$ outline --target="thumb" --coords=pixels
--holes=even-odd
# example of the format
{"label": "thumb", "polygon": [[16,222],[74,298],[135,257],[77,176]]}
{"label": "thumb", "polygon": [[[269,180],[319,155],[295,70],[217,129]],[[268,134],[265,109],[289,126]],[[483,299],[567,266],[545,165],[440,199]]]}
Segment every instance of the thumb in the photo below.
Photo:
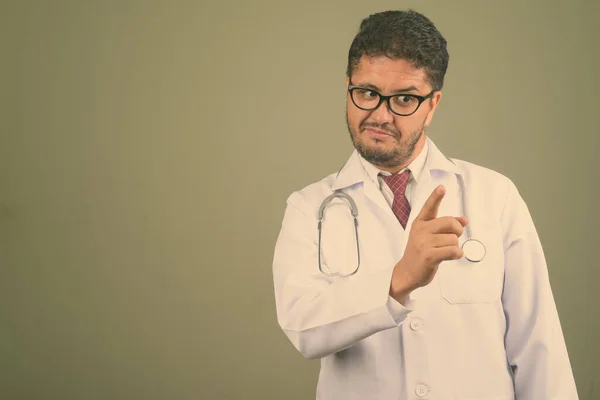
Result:
{"label": "thumb", "polygon": [[455,217],[457,221],[461,224],[463,228],[467,225],[468,221],[468,217],[464,216],[460,216],[462,217]]}

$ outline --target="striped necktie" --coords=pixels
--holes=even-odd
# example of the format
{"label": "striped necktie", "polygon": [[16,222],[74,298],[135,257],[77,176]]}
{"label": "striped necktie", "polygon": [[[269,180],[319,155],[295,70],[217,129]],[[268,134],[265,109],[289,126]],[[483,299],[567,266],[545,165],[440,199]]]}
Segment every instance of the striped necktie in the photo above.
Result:
{"label": "striped necktie", "polygon": [[410,170],[406,169],[403,173],[391,175],[388,176],[382,175],[382,177],[394,195],[392,206],[393,211],[403,228],[406,229],[406,225],[410,214],[410,205],[405,195],[405,191],[407,186],[410,175]]}

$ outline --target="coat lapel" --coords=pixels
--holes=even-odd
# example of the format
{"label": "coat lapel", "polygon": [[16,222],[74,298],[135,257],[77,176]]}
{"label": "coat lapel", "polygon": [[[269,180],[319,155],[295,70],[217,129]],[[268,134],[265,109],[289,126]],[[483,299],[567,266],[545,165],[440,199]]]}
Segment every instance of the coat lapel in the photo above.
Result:
{"label": "coat lapel", "polygon": [[[446,186],[447,192],[444,199],[450,198],[456,174],[461,173],[456,165],[440,151],[430,138],[426,137],[429,148],[424,168],[417,186],[411,207],[411,211],[407,225],[407,232],[410,228],[410,225],[422,208],[425,202],[435,188],[442,183]],[[355,201],[362,203],[363,199],[359,193],[363,195],[389,215],[392,220],[396,218],[376,183],[370,178],[360,161],[358,153],[355,149],[347,162],[338,173],[332,186],[332,190],[345,190],[355,186],[352,196],[360,196]],[[447,201],[442,200],[439,215],[443,215]]]}
{"label": "coat lapel", "polygon": [[460,171],[451,159],[447,158],[437,147],[429,137],[427,137],[429,149],[424,169],[421,175],[421,179],[416,188],[416,192],[411,209],[411,213],[407,224],[411,224],[420,212],[429,197],[435,188],[439,185],[444,185],[446,189],[446,193],[438,211],[438,216],[443,216],[451,208],[448,200],[454,198],[453,194],[455,187],[454,183],[456,179],[455,177]]}
{"label": "coat lapel", "polygon": [[355,149],[347,162],[338,173],[332,187],[332,190],[344,190],[356,186],[355,193],[359,192],[360,199],[354,199],[363,204],[363,196],[368,199],[381,209],[384,213],[388,213],[391,218],[396,218],[378,186],[370,177],[360,161],[358,153]]}

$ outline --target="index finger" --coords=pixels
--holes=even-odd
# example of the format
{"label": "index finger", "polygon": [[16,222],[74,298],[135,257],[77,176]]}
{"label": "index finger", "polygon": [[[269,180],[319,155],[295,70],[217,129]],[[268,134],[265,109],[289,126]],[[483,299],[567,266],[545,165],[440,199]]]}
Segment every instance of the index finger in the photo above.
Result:
{"label": "index finger", "polygon": [[426,201],[421,210],[415,219],[416,220],[428,221],[437,218],[437,215],[440,203],[446,192],[445,188],[442,184],[433,190],[429,197]]}

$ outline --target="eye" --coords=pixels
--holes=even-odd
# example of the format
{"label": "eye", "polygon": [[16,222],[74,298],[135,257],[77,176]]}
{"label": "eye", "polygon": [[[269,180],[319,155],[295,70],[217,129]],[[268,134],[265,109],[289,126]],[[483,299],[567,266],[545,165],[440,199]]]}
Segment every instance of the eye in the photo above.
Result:
{"label": "eye", "polygon": [[396,106],[403,107],[412,107],[418,102],[416,98],[410,95],[399,95],[394,97],[393,98],[393,102]]}
{"label": "eye", "polygon": [[377,93],[371,90],[365,89],[358,89],[357,91],[359,95],[363,97],[364,98],[374,98],[378,96]]}

